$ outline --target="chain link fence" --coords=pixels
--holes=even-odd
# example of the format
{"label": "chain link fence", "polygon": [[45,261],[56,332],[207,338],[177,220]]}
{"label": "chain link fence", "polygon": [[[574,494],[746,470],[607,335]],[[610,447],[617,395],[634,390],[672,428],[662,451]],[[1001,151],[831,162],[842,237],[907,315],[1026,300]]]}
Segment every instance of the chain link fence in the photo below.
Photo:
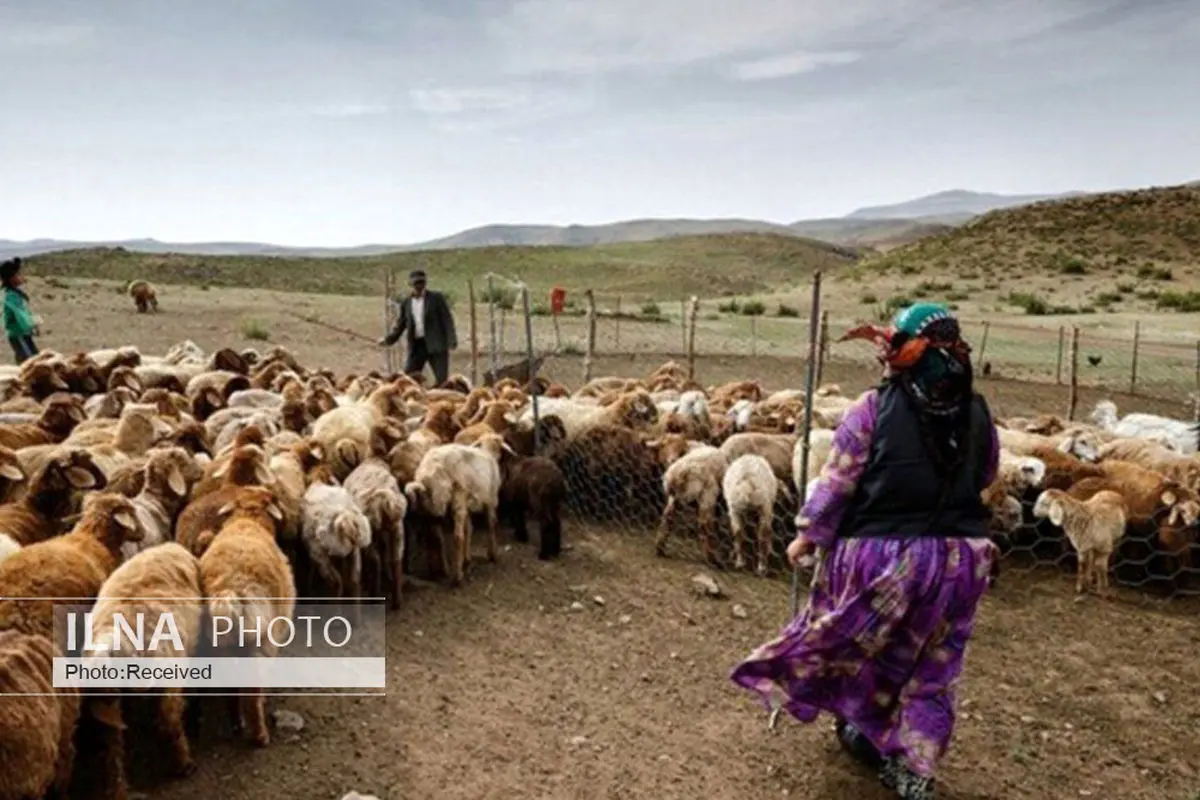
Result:
{"label": "chain link fence", "polygon": [[[488,274],[471,283],[472,372],[483,378],[488,370],[529,361],[538,369],[539,417],[557,416],[561,424],[543,421],[540,449],[561,466],[569,484],[568,506],[576,523],[601,530],[643,533],[670,557],[706,559],[725,566],[787,574],[785,552],[806,489],[798,474],[819,475],[841,414],[859,393],[877,382],[880,374],[869,346],[835,342],[841,332],[862,320],[820,313],[819,291],[810,302],[792,306],[738,298],[647,300],[567,288],[540,298],[516,278]],[[1037,325],[967,318],[961,322],[973,349],[979,387],[1001,424],[1024,431],[1050,450],[1061,451],[1078,423],[1090,449],[1078,448],[1068,470],[1047,454],[1038,485],[1027,485],[1011,471],[1029,454],[1005,451],[1007,483],[993,498],[995,538],[1004,555],[1003,568],[1061,569],[1066,587],[1076,564],[1074,549],[1061,529],[1033,515],[1034,504],[1045,487],[1070,490],[1088,476],[1116,484],[1094,451],[1112,438],[1112,411],[1104,412],[1104,400],[1116,405],[1117,419],[1133,411],[1161,415],[1160,425],[1191,431],[1200,379],[1200,345],[1144,336],[1140,321],[1124,340],[1110,332],[1055,324]],[[1196,536],[1198,469],[1178,481],[1144,458],[1137,465],[1165,482],[1135,500],[1134,516],[1111,559],[1112,582],[1168,595],[1200,594]],[[815,334],[811,434],[804,436],[810,329]],[[1173,454],[1194,464],[1195,455]],[[726,459],[706,462],[714,451]]]}

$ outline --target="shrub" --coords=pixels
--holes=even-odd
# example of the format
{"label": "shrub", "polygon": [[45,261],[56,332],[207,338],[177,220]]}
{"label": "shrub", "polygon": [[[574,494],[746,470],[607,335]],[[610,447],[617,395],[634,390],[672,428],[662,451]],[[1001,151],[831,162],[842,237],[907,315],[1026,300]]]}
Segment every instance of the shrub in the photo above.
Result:
{"label": "shrub", "polygon": [[652,318],[662,318],[663,316],[661,309],[657,303],[653,301],[649,301],[642,304],[640,311],[642,316]]}
{"label": "shrub", "polygon": [[241,331],[243,338],[252,341],[268,341],[270,337],[269,331],[257,320],[247,320],[242,324]]}
{"label": "shrub", "polygon": [[483,304],[491,303],[504,310],[511,310],[515,308],[518,295],[516,289],[494,286],[489,291],[488,287],[484,287],[479,296],[479,302]]}
{"label": "shrub", "polygon": [[1160,294],[1157,298],[1157,306],[1162,309],[1167,309],[1179,312],[1189,313],[1200,312],[1200,292],[1194,291],[1179,292],[1173,291],[1167,291]]}
{"label": "shrub", "polygon": [[1059,273],[1066,275],[1086,275],[1088,272],[1088,268],[1081,258],[1077,257],[1071,257],[1064,260],[1059,267]]}
{"label": "shrub", "polygon": [[766,310],[765,304],[760,301],[752,300],[742,304],[740,313],[745,316],[760,316],[764,314]]}
{"label": "shrub", "polygon": [[1048,302],[1039,296],[1031,293],[1019,292],[1011,292],[1006,299],[1009,304],[1023,309],[1026,314],[1031,315],[1046,315],[1051,313],[1051,308]]}
{"label": "shrub", "polygon": [[776,316],[783,318],[798,318],[800,315],[799,309],[780,303],[776,310]]}
{"label": "shrub", "polygon": [[1170,269],[1145,265],[1138,268],[1137,273],[1137,277],[1147,279],[1161,281],[1169,281],[1173,280],[1173,274]]}
{"label": "shrub", "polygon": [[867,292],[860,296],[860,303],[866,305],[872,305],[878,302],[877,296],[873,293]]}
{"label": "shrub", "polygon": [[739,313],[739,302],[735,299],[730,300],[719,303],[717,307],[718,312],[725,313]]}
{"label": "shrub", "polygon": [[913,304],[912,298],[904,295],[890,297],[885,303],[884,307],[890,314]]}
{"label": "shrub", "polygon": [[959,290],[946,293],[944,298],[948,301],[964,301],[969,299],[969,295],[967,292]]}

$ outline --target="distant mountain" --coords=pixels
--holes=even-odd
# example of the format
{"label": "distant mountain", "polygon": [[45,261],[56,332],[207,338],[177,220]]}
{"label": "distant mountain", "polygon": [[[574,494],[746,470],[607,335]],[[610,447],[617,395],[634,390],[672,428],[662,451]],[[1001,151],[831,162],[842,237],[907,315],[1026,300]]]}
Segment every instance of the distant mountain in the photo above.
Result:
{"label": "distant mountain", "polygon": [[788,226],[756,220],[736,219],[641,219],[598,225],[576,225],[560,226],[538,225],[490,225],[467,230],[450,236],[414,245],[413,249],[444,249],[509,245],[578,246],[648,241],[670,237],[735,233],[773,233],[783,235],[797,235]]}
{"label": "distant mountain", "polygon": [[804,220],[793,223],[788,227],[797,235],[849,247],[860,248],[870,247],[885,250],[948,231],[954,226],[933,221],[900,219],[831,218],[829,219]]}
{"label": "distant mountain", "polygon": [[375,255],[409,249],[402,245],[388,245],[372,244],[346,248],[313,248],[291,247],[249,242],[170,243],[147,238],[141,239],[106,241],[80,241],[45,239],[18,241],[0,239],[0,258],[22,257],[57,251],[101,247],[120,247],[133,252],[159,254],[174,253],[192,255],[241,255],[307,257],[342,257]]}
{"label": "distant mountain", "polygon": [[953,225],[960,224],[974,217],[996,210],[1028,205],[1049,200],[1058,200],[1081,196],[1084,192],[1072,192],[1057,194],[1019,195],[1007,195],[975,192],[957,189],[937,193],[895,204],[861,208],[846,215],[847,219],[898,219],[919,220]]}

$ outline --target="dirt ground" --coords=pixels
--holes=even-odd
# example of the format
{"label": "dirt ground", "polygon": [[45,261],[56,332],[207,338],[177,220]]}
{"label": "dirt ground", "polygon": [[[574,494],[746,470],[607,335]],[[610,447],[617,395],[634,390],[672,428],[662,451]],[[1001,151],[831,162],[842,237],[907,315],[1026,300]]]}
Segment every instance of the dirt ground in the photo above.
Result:
{"label": "dirt ground", "polygon": [[[385,698],[277,698],[277,707],[299,712],[307,723],[300,735],[282,735],[264,752],[221,738],[200,743],[198,774],[151,791],[160,800],[276,797],[333,799],[352,789],[386,798],[725,798],[778,797],[883,800],[887,795],[841,755],[824,720],[808,728],[783,719],[778,734],[768,734],[761,706],[726,679],[731,667],[781,626],[789,608],[786,582],[719,573],[727,599],[700,597],[690,583],[701,568],[686,558],[657,560],[648,537],[570,526],[566,534],[574,546],[559,563],[539,563],[528,546],[513,546],[495,566],[480,562],[474,581],[457,593],[434,585],[412,591],[389,622],[389,691]],[[1108,603],[1092,598],[1076,604],[1066,575],[1008,571],[985,602],[961,690],[956,741],[942,771],[944,799],[1089,797],[1158,800],[1194,800],[1200,787],[1200,752],[1197,748],[1200,625],[1197,604],[1152,605],[1130,593]],[[733,604],[745,606],[747,619],[733,617]]]}
{"label": "dirt ground", "polygon": [[[732,798],[772,797],[884,799],[874,780],[847,765],[824,722],[808,728],[785,721],[777,735],[767,733],[762,708],[727,680],[731,667],[784,624],[788,611],[787,583],[727,573],[717,576],[729,597],[718,601],[696,595],[689,579],[702,569],[691,559],[656,560],[646,535],[568,524],[566,537],[574,546],[559,563],[543,564],[523,545],[505,551],[498,565],[480,564],[473,581],[459,592],[434,585],[413,590],[389,621],[389,684],[386,698],[279,698],[276,707],[300,712],[307,724],[298,735],[282,734],[263,752],[211,734],[197,745],[199,771],[188,780],[138,788],[159,800],[280,797],[332,800],[353,789],[384,798]],[[1070,578],[1059,572],[1008,569],[985,602],[962,686],[956,742],[942,770],[942,797],[960,800],[1080,797],[1167,800],[1200,799],[1200,659],[1200,605],[1195,601],[1155,602],[1123,589],[1114,601],[1074,600]],[[161,315],[133,315],[125,297],[103,286],[34,293],[38,312],[47,317],[42,346],[68,350],[133,343],[152,353],[188,337],[207,347],[251,344],[239,334],[251,319],[307,362],[346,371],[375,368],[382,359],[368,344],[287,317],[292,310],[357,330],[377,331],[380,309],[359,299],[170,289]],[[701,358],[698,377],[705,383],[759,376],[771,387],[802,386],[802,359],[727,357]],[[1066,411],[1066,387],[984,380],[984,390],[998,415]],[[644,374],[663,360],[662,354],[597,358],[595,374]],[[849,391],[865,388],[875,376],[862,366],[833,362],[824,375]],[[1121,407],[1178,414],[1183,402],[1116,398]],[[582,367],[577,357],[550,362],[549,375],[578,385]],[[1084,411],[1102,395],[1084,390],[1079,405]],[[746,607],[746,620],[732,615],[734,603]]]}

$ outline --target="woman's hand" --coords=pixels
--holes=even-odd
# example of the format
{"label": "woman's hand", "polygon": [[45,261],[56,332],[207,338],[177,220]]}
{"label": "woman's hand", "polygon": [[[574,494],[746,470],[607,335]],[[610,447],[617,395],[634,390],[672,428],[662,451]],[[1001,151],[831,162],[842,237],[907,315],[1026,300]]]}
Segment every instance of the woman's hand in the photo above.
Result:
{"label": "woman's hand", "polygon": [[807,537],[803,532],[799,532],[788,546],[786,552],[789,564],[794,568],[798,566],[803,558],[812,554],[816,548],[815,542]]}

